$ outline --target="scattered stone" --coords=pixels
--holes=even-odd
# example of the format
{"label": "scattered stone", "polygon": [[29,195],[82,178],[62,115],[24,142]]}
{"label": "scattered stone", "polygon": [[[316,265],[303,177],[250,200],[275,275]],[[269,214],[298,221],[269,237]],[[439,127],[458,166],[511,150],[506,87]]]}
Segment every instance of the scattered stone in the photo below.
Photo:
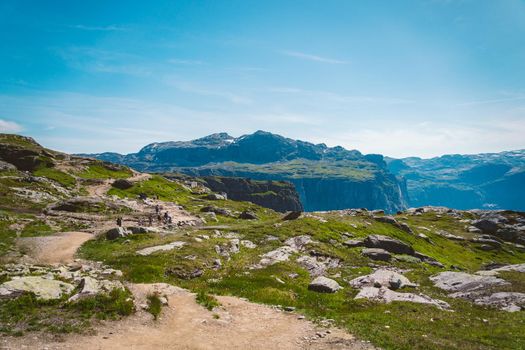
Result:
{"label": "scattered stone", "polygon": [[136,252],[138,255],[147,256],[160,251],[169,251],[175,249],[179,249],[183,247],[186,243],[181,241],[176,241],[168,244],[155,246],[146,248],[139,250]]}
{"label": "scattered stone", "polygon": [[125,228],[121,227],[115,227],[117,228],[113,228],[107,231],[105,235],[107,240],[113,240],[124,237],[128,236],[130,234]]}
{"label": "scattered stone", "polygon": [[293,237],[286,240],[284,243],[286,245],[297,251],[299,251],[303,249],[306,245],[312,242],[311,236],[307,235],[301,235],[299,236]]}
{"label": "scattered stone", "polygon": [[513,271],[518,272],[525,273],[525,263],[523,264],[507,265],[501,266],[488,270],[484,270],[476,272],[476,274],[484,276],[497,276],[500,272]]}
{"label": "scattered stone", "polygon": [[354,299],[367,299],[379,302],[388,303],[395,301],[409,302],[433,305],[441,309],[446,309],[451,308],[449,304],[441,300],[433,299],[423,294],[403,293],[396,292],[384,287],[376,288],[378,287],[364,287],[357,295]]}
{"label": "scattered stone", "polygon": [[314,291],[324,293],[334,293],[343,288],[336,282],[336,281],[329,278],[322,276],[320,276],[316,278],[309,284],[308,289]]}
{"label": "scattered stone", "polygon": [[402,254],[413,255],[415,250],[412,247],[405,243],[396,239],[387,236],[379,235],[369,235],[364,241],[364,245],[368,248],[380,248],[392,253],[398,254]]}
{"label": "scattered stone", "polygon": [[241,240],[241,242],[240,242],[242,246],[247,248],[249,249],[253,249],[257,247],[257,245],[249,240]]}
{"label": "scattered stone", "polygon": [[406,286],[411,287],[415,287],[418,285],[409,281],[410,280],[404,276],[394,271],[383,269],[379,269],[371,274],[364,276],[358,277],[354,279],[349,282],[350,286],[360,289],[364,287],[376,286],[379,287],[384,287],[395,290]]}
{"label": "scattered stone", "polygon": [[133,182],[130,181],[125,179],[117,179],[112,183],[112,187],[114,187],[118,189],[125,190],[130,188],[134,186]]}
{"label": "scattered stone", "polygon": [[443,230],[440,230],[436,232],[436,234],[448,239],[453,240],[459,241],[463,241],[467,240],[465,238],[460,236],[454,235],[448,232]]}
{"label": "scattered stone", "polygon": [[40,276],[25,276],[13,279],[0,285],[0,297],[10,297],[8,298],[16,297],[26,292],[34,293],[38,299],[49,300],[58,299],[70,293],[74,290],[74,286],[68,283],[52,279],[44,278]]}
{"label": "scattered stone", "polygon": [[384,261],[390,261],[391,259],[391,254],[387,251],[383,249],[377,248],[364,248],[361,254],[373,260]]}
{"label": "scattered stone", "polygon": [[250,220],[257,220],[258,218],[255,213],[254,213],[250,211],[244,211],[239,215],[239,219]]}
{"label": "scattered stone", "polygon": [[364,242],[361,240],[349,239],[343,242],[343,244],[347,247],[351,248],[355,247],[359,247],[364,246]]}
{"label": "scattered stone", "polygon": [[282,217],[282,219],[283,221],[294,220],[298,219],[301,216],[302,212],[300,211],[292,211],[287,213]]}
{"label": "scattered stone", "polygon": [[335,268],[339,266],[339,259],[330,257],[318,256],[308,256],[304,255],[297,259],[297,263],[306,269],[310,275],[310,276],[315,277],[323,275],[327,270],[331,268]]}
{"label": "scattered stone", "polygon": [[462,272],[457,272],[445,271],[429,278],[434,284],[434,285],[439,288],[449,292],[454,292],[449,296],[454,297],[460,297],[467,296],[463,293],[468,293],[485,289],[497,286],[508,285],[509,283],[502,279],[492,276],[483,276],[470,274]]}
{"label": "scattered stone", "polygon": [[521,310],[525,310],[525,293],[511,292],[497,292],[499,293],[494,293],[489,296],[482,297],[477,299],[473,302],[478,305],[494,307],[505,311],[512,312],[516,312]]}
{"label": "scattered stone", "polygon": [[205,195],[205,199],[212,200],[224,200],[227,198],[223,195],[214,193],[211,193],[206,196]]}
{"label": "scattered stone", "polygon": [[288,261],[291,255],[297,251],[288,246],[283,246],[264,254],[262,258],[258,264],[253,267],[256,268],[263,268],[274,264],[279,262]]}
{"label": "scattered stone", "polygon": [[181,266],[177,266],[175,267],[167,268],[165,272],[166,277],[167,276],[174,276],[178,278],[187,280],[196,278],[201,276],[204,272],[202,269],[198,268],[192,269],[194,270],[188,271]]}

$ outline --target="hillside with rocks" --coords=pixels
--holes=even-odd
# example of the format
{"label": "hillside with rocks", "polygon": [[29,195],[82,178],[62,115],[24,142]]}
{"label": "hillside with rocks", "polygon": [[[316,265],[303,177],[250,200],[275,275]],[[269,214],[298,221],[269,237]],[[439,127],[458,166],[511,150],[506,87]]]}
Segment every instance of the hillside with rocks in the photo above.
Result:
{"label": "hillside with rocks", "polygon": [[[237,201],[212,190],[206,179],[186,177],[177,178],[138,172],[122,165],[49,151],[30,138],[1,134],[0,139],[0,315],[1,348],[12,349],[110,349],[140,348],[207,349],[223,348],[242,349],[516,349],[525,348],[525,213],[516,211],[462,210],[428,206],[407,209],[390,216],[382,210],[352,209],[308,212],[296,211],[281,213],[247,201]],[[213,140],[223,146],[229,141]]]}

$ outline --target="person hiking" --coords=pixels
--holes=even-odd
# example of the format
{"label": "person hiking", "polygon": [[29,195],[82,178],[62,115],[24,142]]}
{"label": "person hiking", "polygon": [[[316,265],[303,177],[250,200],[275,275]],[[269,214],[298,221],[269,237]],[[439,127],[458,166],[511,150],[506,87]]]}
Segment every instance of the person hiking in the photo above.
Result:
{"label": "person hiking", "polygon": [[149,226],[152,226],[153,222],[153,217],[151,214],[148,216],[148,220]]}
{"label": "person hiking", "polygon": [[116,221],[117,222],[117,226],[121,227],[122,225],[122,218],[120,217],[118,217]]}
{"label": "person hiking", "polygon": [[160,214],[160,206],[157,204],[155,207],[155,211],[157,215]]}

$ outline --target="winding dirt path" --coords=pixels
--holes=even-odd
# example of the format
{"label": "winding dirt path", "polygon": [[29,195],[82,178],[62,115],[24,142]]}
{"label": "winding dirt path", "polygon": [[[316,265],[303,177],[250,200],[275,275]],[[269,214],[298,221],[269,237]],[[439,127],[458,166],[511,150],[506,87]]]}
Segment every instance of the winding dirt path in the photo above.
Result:
{"label": "winding dirt path", "polygon": [[357,350],[374,349],[371,345],[357,340],[347,333],[337,328],[320,328],[311,322],[299,319],[297,314],[283,312],[266,306],[252,303],[233,297],[218,297],[222,306],[211,312],[195,302],[195,295],[185,290],[165,284],[137,284],[129,286],[139,304],[144,303],[147,295],[155,291],[167,296],[169,305],[164,307],[159,320],[154,321],[149,313],[141,311],[119,322],[108,322],[98,327],[96,335],[68,335],[58,340],[42,335],[18,338],[6,338],[3,344],[5,349],[46,349],[50,350],[69,349],[81,350],[102,349],[114,350],[135,349],[147,350],[160,349],[193,349],[198,350],[225,349],[239,350],[250,349],[257,350],[278,349],[289,350],[310,349],[314,350],[345,349]]}
{"label": "winding dirt path", "polygon": [[85,242],[95,236],[85,232],[64,232],[49,236],[40,237],[20,238],[17,239],[17,245],[26,252],[26,254],[32,262],[42,264],[68,263],[74,261],[74,256],[79,247]]}
{"label": "winding dirt path", "polygon": [[[40,333],[31,333],[21,337],[3,337],[0,341],[0,349],[90,350],[95,349],[122,350],[126,349],[141,350],[174,349],[208,350],[215,349],[242,350],[246,349],[261,350],[273,349],[294,350],[306,349],[317,350],[339,349],[364,350],[375,349],[370,344],[359,341],[345,331],[335,328],[322,328],[294,313],[285,312],[268,306],[252,303],[236,297],[224,296],[217,297],[222,305],[211,312],[196,303],[194,294],[186,290],[163,283],[149,284],[131,284],[126,284],[134,295],[137,312],[133,315],[118,321],[102,322],[95,326],[95,332],[82,335],[77,334],[55,335]],[[76,252],[83,243],[95,236],[84,232],[65,232],[45,237],[19,238],[16,243],[25,251],[30,262],[42,264],[67,263],[73,261]],[[137,211],[144,214],[150,213],[157,204],[162,206],[162,212],[167,211],[177,220],[192,220],[196,219],[174,203],[165,203],[149,199],[145,201],[129,200],[129,204]],[[147,303],[147,296],[155,292],[167,297],[168,305],[164,307],[160,317],[157,321],[143,308]],[[110,181],[88,187],[92,196],[105,197],[111,185]],[[137,173],[129,180],[136,181],[147,179],[150,175]],[[110,225],[109,221],[96,222],[93,230]]]}

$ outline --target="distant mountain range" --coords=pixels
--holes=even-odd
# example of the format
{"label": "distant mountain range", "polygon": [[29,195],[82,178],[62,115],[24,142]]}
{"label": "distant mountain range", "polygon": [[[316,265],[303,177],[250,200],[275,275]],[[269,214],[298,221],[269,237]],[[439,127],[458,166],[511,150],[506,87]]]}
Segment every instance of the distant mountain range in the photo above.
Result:
{"label": "distant mountain range", "polygon": [[402,177],[406,180],[410,206],[433,205],[446,206],[461,209],[481,208],[490,209],[509,209],[525,211],[525,150],[517,150],[498,153],[489,153],[469,155],[448,155],[427,159],[413,157],[401,159],[386,158],[389,170],[396,175]]}
{"label": "distant mountain range", "polygon": [[85,155],[108,161],[127,165],[141,171],[160,172],[176,172],[199,176],[226,176],[247,177],[260,180],[286,180],[294,184],[306,211],[341,209],[355,207],[362,207],[370,209],[384,209],[388,211],[397,211],[407,206],[404,184],[397,179],[388,169],[381,155],[363,155],[358,151],[312,143],[294,140],[263,131],[258,131],[252,134],[235,138],[225,133],[214,134],[192,141],[154,143],[146,146],[137,153],[125,155],[114,153],[106,153]]}
{"label": "distant mountain range", "polygon": [[388,158],[378,154],[363,155],[358,151],[295,140],[262,131],[236,138],[224,133],[218,133],[191,141],[164,142],[147,145],[137,153],[124,155],[116,153],[81,154],[112,162],[127,165],[141,171],[158,172],[175,172],[198,176],[227,176],[246,177],[262,180],[286,180],[294,184],[306,211],[339,209],[361,207],[369,209],[382,209],[391,212],[411,206],[440,205],[461,209],[485,208],[525,210],[525,150],[490,154],[468,155],[449,155],[428,159],[412,157],[401,159]]}

